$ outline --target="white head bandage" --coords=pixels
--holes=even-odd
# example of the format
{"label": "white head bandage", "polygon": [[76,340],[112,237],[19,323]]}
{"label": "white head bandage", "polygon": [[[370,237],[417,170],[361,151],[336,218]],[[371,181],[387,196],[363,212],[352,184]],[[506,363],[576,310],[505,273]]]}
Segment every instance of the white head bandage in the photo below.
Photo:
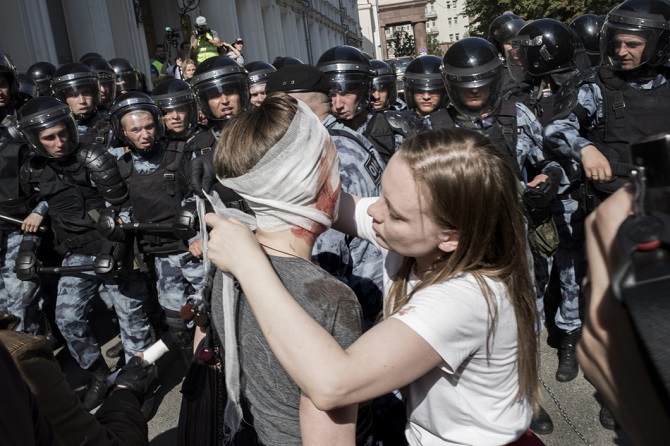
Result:
{"label": "white head bandage", "polygon": [[339,196],[339,172],[338,155],[329,133],[306,104],[298,101],[299,108],[286,133],[276,145],[269,149],[256,166],[245,174],[237,178],[219,179],[222,184],[240,194],[247,202],[256,215],[257,228],[268,233],[297,227],[319,233],[328,228],[336,216],[337,208],[331,200],[337,200]]}

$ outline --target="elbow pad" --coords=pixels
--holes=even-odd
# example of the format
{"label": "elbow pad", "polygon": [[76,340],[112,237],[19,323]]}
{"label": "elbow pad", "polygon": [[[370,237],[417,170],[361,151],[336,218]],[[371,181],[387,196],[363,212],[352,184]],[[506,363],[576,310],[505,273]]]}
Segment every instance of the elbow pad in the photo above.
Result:
{"label": "elbow pad", "polygon": [[96,183],[97,188],[105,200],[114,205],[122,204],[128,197],[128,189],[118,167],[117,161],[102,145],[93,144],[82,149],[78,154],[79,159],[83,166],[88,170],[92,180]]}

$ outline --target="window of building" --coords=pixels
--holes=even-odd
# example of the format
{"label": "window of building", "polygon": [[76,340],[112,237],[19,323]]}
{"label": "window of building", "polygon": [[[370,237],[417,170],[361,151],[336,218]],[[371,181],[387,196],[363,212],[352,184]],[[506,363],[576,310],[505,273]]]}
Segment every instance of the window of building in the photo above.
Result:
{"label": "window of building", "polygon": [[457,7],[457,0],[453,0],[453,8],[456,9]]}
{"label": "window of building", "polygon": [[449,39],[450,41],[454,41],[454,34],[449,34]]}
{"label": "window of building", "polygon": [[448,25],[451,26],[452,24],[452,19],[450,18],[448,18]]}
{"label": "window of building", "polygon": [[431,26],[434,27],[436,26],[436,22],[434,19],[431,23]]}
{"label": "window of building", "polygon": [[446,8],[449,9],[451,8],[451,3],[450,1],[446,1]]}
{"label": "window of building", "polygon": [[458,18],[456,17],[454,17],[454,25],[458,25]]}
{"label": "window of building", "polygon": [[455,40],[458,41],[460,39],[460,35],[461,34],[457,33],[455,35]]}

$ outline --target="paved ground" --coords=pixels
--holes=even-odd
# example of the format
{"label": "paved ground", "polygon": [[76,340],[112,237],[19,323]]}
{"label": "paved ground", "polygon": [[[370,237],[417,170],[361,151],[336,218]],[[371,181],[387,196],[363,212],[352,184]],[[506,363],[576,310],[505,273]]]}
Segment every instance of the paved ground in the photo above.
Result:
{"label": "paved ground", "polygon": [[[542,335],[541,350],[541,376],[544,386],[544,406],[553,419],[555,426],[554,433],[540,437],[547,446],[561,446],[584,445],[602,446],[617,445],[628,446],[632,444],[621,431],[610,431],[601,427],[598,420],[599,406],[594,397],[594,388],[580,375],[570,383],[560,383],[555,380],[554,375],[557,364],[556,350],[548,345],[546,330]],[[182,361],[171,358],[164,358],[162,385],[158,392],[159,405],[156,414],[149,424],[149,433],[152,446],[174,446],[181,399],[179,391],[186,366]],[[76,388],[81,389],[81,385],[87,378],[70,357],[66,349],[62,349],[56,354],[70,383]],[[95,323],[94,328],[103,342],[105,351],[119,339],[111,336],[112,328],[104,323]],[[113,361],[107,360],[112,365]]]}

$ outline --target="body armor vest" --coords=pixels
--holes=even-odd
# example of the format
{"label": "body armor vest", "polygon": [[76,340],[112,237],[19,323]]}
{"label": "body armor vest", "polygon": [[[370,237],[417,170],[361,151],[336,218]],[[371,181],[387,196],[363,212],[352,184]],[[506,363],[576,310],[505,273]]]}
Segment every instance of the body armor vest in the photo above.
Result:
{"label": "body armor vest", "polygon": [[373,117],[367,126],[363,134],[375,147],[385,164],[389,162],[388,161],[395,151],[395,141],[393,128],[391,127],[383,113],[375,112],[369,112],[373,113]]}
{"label": "body armor vest", "polygon": [[49,214],[51,218],[51,225],[56,241],[55,251],[64,256],[69,252],[83,254],[98,254],[102,249],[104,241],[96,229],[96,222],[99,211],[105,207],[105,200],[96,187],[92,185],[87,170],[76,156],[69,156],[65,159],[50,159],[39,157],[32,158],[24,167],[23,178],[29,182],[38,185],[40,198],[46,200],[49,206]]}
{"label": "body armor vest", "polygon": [[[24,194],[20,186],[21,154],[21,144],[15,141],[6,134],[0,134],[0,214],[11,217],[22,219],[26,217],[30,210],[28,202],[30,198],[29,194]],[[0,231],[5,230],[16,230],[17,226],[12,224],[0,221]]]}
{"label": "body armor vest", "polygon": [[[516,155],[517,135],[516,107],[514,101],[510,100],[503,100],[501,105],[494,114],[494,125],[485,133],[479,132],[488,138],[511,163],[511,166],[519,179],[523,181],[523,177],[519,167]],[[456,127],[452,114],[453,108],[447,109],[440,109],[430,115],[431,122],[434,129],[447,128],[452,128]]]}
{"label": "body armor vest", "polygon": [[640,90],[633,88],[611,69],[602,67],[596,81],[601,90],[603,97],[603,119],[591,130],[587,133],[587,137],[609,161],[615,180],[609,183],[594,183],[595,187],[605,192],[612,193],[624,184],[632,167],[630,144],[638,141],[647,136],[670,131],[670,120],[667,115],[670,110],[670,88],[667,82],[657,88],[646,90]]}
{"label": "body armor vest", "polygon": [[[141,223],[161,223],[170,221],[180,211],[182,201],[189,192],[188,185],[184,172],[184,165],[186,161],[184,154],[185,142],[175,141],[167,144],[160,165],[156,171],[148,174],[140,174],[135,170],[131,152],[127,152],[119,161],[119,167],[122,176],[128,186],[134,221]],[[136,236],[141,250],[146,253],[170,253],[183,250],[183,244],[175,235],[164,233],[160,235],[141,233]]]}

